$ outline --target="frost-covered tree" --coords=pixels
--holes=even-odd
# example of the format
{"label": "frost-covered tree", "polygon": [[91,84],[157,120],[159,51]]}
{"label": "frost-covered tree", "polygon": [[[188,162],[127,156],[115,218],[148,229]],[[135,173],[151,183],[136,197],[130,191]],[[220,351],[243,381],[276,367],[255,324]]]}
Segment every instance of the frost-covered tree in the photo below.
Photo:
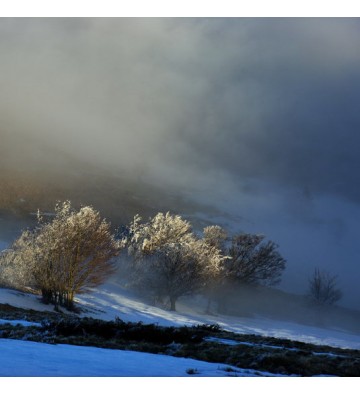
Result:
{"label": "frost-covered tree", "polygon": [[264,242],[265,236],[261,235],[241,233],[233,237],[230,246],[227,251],[229,259],[225,261],[225,276],[233,282],[244,283],[253,285],[260,284],[269,286],[278,284],[286,265],[286,261],[277,250],[279,246],[271,241]]}
{"label": "frost-covered tree", "polygon": [[79,293],[83,293],[100,284],[112,273],[114,268],[112,258],[118,254],[119,246],[112,236],[109,223],[100,218],[100,214],[91,207],[82,207],[78,212],[71,208],[71,203],[67,201],[56,206],[54,219],[46,224],[39,216],[38,226],[32,231],[27,230],[15,241],[11,249],[11,258],[15,267],[26,268],[26,277],[31,277],[31,284],[41,292],[45,302],[62,305],[72,309],[74,296]]}
{"label": "frost-covered tree", "polygon": [[338,286],[338,276],[332,275],[326,271],[322,271],[316,267],[312,276],[309,280],[309,295],[312,301],[319,305],[331,305],[335,303],[340,300],[342,296],[342,292]]}
{"label": "frost-covered tree", "polygon": [[220,250],[224,251],[226,247],[225,243],[228,237],[226,230],[221,227],[222,226],[216,225],[212,225],[204,228],[203,232],[204,236],[204,239],[208,245],[213,246]]}
{"label": "frost-covered tree", "polygon": [[[226,256],[225,256],[221,263],[217,272],[212,276],[208,279],[206,286],[204,289],[204,294],[207,298],[207,306],[205,312],[211,314],[211,305],[214,300],[216,300],[219,293],[222,289],[224,284],[224,277],[225,273],[224,271]],[[227,231],[218,225],[212,225],[204,228],[203,233],[203,238],[205,243],[211,248],[217,248],[224,256],[226,253],[226,242],[228,238]]]}
{"label": "frost-covered tree", "polygon": [[218,272],[220,264],[223,259],[221,253],[217,248],[208,246],[203,240],[196,237],[189,222],[176,215],[159,213],[146,223],[141,223],[141,218],[137,215],[130,226],[130,236],[128,240],[129,253],[134,257],[133,266],[134,281],[135,285],[149,292],[155,297],[168,297],[170,301],[170,309],[175,311],[177,299],[181,296],[192,293],[201,289],[209,278]]}
{"label": "frost-covered tree", "polygon": [[30,231],[24,231],[20,237],[12,244],[11,248],[5,250],[0,253],[0,282],[1,286],[24,290],[29,287],[34,287],[34,279],[32,273],[32,263],[33,265],[32,257],[26,256],[25,249],[27,250],[27,244],[32,235]]}

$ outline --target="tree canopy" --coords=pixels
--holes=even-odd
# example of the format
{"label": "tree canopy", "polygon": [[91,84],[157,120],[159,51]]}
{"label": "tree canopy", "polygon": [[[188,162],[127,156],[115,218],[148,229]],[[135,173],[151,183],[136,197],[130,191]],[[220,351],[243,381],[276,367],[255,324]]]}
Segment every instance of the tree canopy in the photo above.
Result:
{"label": "tree canopy", "polygon": [[183,219],[178,215],[172,215],[168,212],[158,214],[145,223],[141,223],[141,218],[137,215],[130,226],[130,236],[128,240],[129,252],[134,258],[134,279],[138,287],[150,292],[156,297],[160,298],[165,296],[169,297],[171,310],[175,310],[176,300],[181,296],[200,290],[209,278],[216,274],[223,258],[220,251],[214,247],[209,247],[203,240],[196,237],[189,222]]}
{"label": "tree canopy", "polygon": [[71,307],[75,294],[83,293],[100,284],[113,272],[114,268],[111,259],[119,253],[119,243],[116,242],[111,233],[110,224],[101,218],[99,213],[89,206],[83,207],[77,211],[71,208],[71,202],[67,201],[56,205],[55,210],[55,215],[52,221],[45,223],[39,214],[38,225],[34,230],[25,230],[13,244],[8,256],[18,268],[21,267],[31,285],[41,291],[44,301]]}

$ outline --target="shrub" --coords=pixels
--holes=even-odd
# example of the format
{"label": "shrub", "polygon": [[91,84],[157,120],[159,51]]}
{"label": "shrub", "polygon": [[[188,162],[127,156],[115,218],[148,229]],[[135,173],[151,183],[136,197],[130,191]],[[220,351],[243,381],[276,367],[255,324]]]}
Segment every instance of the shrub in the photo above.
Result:
{"label": "shrub", "polygon": [[54,220],[45,224],[39,214],[38,219],[38,226],[33,230],[25,230],[13,244],[8,257],[15,269],[20,268],[23,273],[22,280],[41,291],[44,302],[73,308],[74,295],[88,291],[103,282],[115,269],[111,259],[118,254],[120,250],[110,231],[110,226],[106,221],[101,219],[99,213],[92,208],[88,206],[76,211],[71,208],[70,202],[67,201],[56,206]]}

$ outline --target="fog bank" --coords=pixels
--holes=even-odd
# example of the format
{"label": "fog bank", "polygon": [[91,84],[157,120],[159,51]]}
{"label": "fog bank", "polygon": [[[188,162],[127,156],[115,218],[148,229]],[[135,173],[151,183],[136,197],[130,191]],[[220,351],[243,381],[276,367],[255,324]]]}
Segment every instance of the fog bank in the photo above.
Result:
{"label": "fog bank", "polygon": [[[0,162],[2,175],[18,175],[22,186],[27,179],[31,187],[45,179],[52,181],[58,189],[94,182],[94,169],[100,169],[96,179],[105,174],[131,179],[134,183],[127,190],[144,185],[141,196],[146,196],[146,184],[204,204],[215,205],[230,215],[229,225],[242,230],[264,233],[278,243],[288,263],[282,287],[302,292],[314,267],[319,266],[339,275],[344,292],[343,304],[358,308],[360,293],[357,285],[360,274],[357,229],[360,217],[358,180],[360,133],[360,116],[357,107],[360,100],[360,24],[358,19],[285,19],[180,18],[147,19],[111,18],[65,19],[7,18],[0,20]],[[38,196],[45,193],[38,187]]]}

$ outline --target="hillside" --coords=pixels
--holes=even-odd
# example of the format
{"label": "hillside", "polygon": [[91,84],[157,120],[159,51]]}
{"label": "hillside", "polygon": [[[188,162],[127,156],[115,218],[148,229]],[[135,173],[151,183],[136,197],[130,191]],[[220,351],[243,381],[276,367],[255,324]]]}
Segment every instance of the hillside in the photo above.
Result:
{"label": "hillside", "polygon": [[[7,289],[0,289],[0,320],[1,336],[2,360],[11,360],[10,364],[0,364],[0,376],[59,376],[184,376],[195,374],[202,376],[249,376],[296,375],[304,376],[323,375],[356,376],[360,374],[360,330],[350,331],[340,327],[326,327],[312,326],[256,315],[251,316],[209,315],[204,314],[204,302],[200,297],[184,299],[179,303],[177,312],[171,312],[164,308],[150,305],[144,300],[124,288],[114,278],[90,294],[79,296],[76,301],[82,311],[80,315],[65,313],[55,313],[52,306],[42,304],[38,296]],[[28,367],[28,361],[38,354],[42,356]],[[57,344],[64,343],[68,345],[54,347],[43,343]],[[100,351],[93,346],[114,350]],[[144,363],[138,363],[139,357]]]}
{"label": "hillside", "polygon": [[[192,374],[207,376],[269,376],[273,375],[298,376],[330,375],[335,376],[360,376],[360,313],[341,307],[315,309],[304,296],[292,294],[274,288],[258,287],[241,288],[230,302],[227,314],[219,314],[213,305],[211,314],[205,313],[207,302],[200,294],[180,299],[177,305],[177,312],[171,312],[166,304],[153,305],[126,287],[126,277],[120,266],[119,271],[104,284],[88,294],[78,295],[75,301],[80,313],[54,312],[53,306],[43,304],[38,295],[0,287],[0,345],[4,351],[3,358],[12,360],[13,365],[8,364],[0,371],[0,375],[10,375],[14,364],[22,368],[14,371],[13,375],[71,376],[104,375],[135,376],[179,376]],[[34,215],[15,215],[3,209],[0,218],[0,248],[6,248],[9,242],[15,238],[21,229],[34,223]],[[132,354],[136,362],[138,353],[145,353],[143,358],[152,360],[132,369],[118,362],[115,369],[111,361],[120,361]],[[41,359],[29,369],[27,361],[42,350],[53,354],[54,365],[45,358]],[[93,359],[102,365],[103,371],[91,366],[92,356],[96,351],[87,347],[114,349],[98,353]],[[72,368],[66,368],[73,352],[79,358]],[[188,334],[179,342],[176,333],[184,331]],[[194,360],[218,365],[197,365]],[[52,344],[61,344],[61,348],[47,348]],[[167,360],[158,359],[159,354],[173,359]],[[166,364],[174,364],[174,369],[166,370]],[[183,368],[189,362],[196,367]],[[147,365],[156,367],[152,371]],[[77,346],[83,346],[79,352]],[[9,354],[11,347],[15,351]]]}
{"label": "hillside", "polygon": [[184,191],[170,189],[148,178],[141,169],[130,173],[125,169],[116,169],[108,165],[101,165],[92,161],[91,157],[85,158],[80,158],[55,146],[30,136],[19,136],[1,131],[0,162],[1,171],[0,176],[0,216],[10,217],[15,215],[16,221],[34,222],[34,214],[39,209],[43,212],[53,211],[56,201],[70,200],[75,208],[84,205],[92,205],[116,226],[130,221],[135,214],[141,213],[145,218],[154,214],[159,211],[174,211],[189,215],[201,210],[216,214],[217,210],[203,204],[199,205],[185,196]]}
{"label": "hillside", "polygon": [[[301,341],[318,345],[326,345],[343,348],[360,349],[360,326],[354,326],[352,330],[342,327],[340,322],[335,326],[321,326],[301,324],[290,319],[275,319],[265,314],[254,314],[245,316],[237,315],[223,315],[217,314],[209,315],[204,313],[206,301],[200,297],[190,297],[184,298],[178,302],[177,312],[172,312],[167,309],[148,304],[145,300],[136,295],[132,292],[123,288],[115,278],[97,289],[93,293],[81,295],[76,298],[77,305],[83,309],[80,317],[90,317],[108,321],[113,320],[117,317],[124,321],[137,322],[141,321],[145,324],[156,324],[164,326],[199,325],[203,324],[210,325],[216,324],[225,330],[242,334],[252,334]],[[38,296],[7,289],[0,289],[0,303],[21,308],[52,312],[53,306],[42,304]],[[358,323],[359,316],[355,316],[354,322]]]}

